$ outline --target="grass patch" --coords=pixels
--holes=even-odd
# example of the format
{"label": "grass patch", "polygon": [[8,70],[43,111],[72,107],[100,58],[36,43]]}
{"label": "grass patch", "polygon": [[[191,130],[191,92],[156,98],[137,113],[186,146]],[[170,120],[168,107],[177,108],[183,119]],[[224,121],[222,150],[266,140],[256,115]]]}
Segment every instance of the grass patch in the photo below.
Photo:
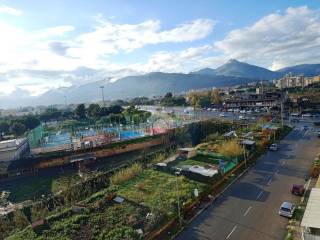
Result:
{"label": "grass patch", "polygon": [[114,185],[118,185],[135,177],[140,174],[143,170],[141,165],[136,163],[129,167],[119,171],[114,174],[110,179],[111,183]]}
{"label": "grass patch", "polygon": [[[179,195],[181,205],[188,203],[194,199],[193,192],[196,187],[200,192],[205,188],[205,184],[190,180],[189,180],[182,176],[178,177],[163,172],[152,170],[144,170],[141,174],[133,179],[122,184],[119,188],[117,192],[119,194],[130,200],[149,207],[152,209],[157,209],[162,212],[169,216],[175,215],[177,211],[177,199]],[[178,184],[178,191],[176,190]]]}

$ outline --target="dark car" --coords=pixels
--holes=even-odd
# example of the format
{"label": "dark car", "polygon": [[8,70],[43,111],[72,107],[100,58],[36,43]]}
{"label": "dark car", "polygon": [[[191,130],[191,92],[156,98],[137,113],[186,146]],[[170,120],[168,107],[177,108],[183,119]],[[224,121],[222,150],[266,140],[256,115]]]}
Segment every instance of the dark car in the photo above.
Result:
{"label": "dark car", "polygon": [[291,193],[298,196],[302,196],[304,194],[305,190],[303,185],[294,184],[291,189]]}

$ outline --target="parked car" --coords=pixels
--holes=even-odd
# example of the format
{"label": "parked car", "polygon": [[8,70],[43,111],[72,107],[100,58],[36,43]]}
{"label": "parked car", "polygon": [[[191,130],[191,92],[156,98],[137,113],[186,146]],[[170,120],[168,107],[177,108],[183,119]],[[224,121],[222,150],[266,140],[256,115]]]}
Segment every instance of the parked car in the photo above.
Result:
{"label": "parked car", "polygon": [[305,113],[307,114],[302,114],[302,117],[311,117],[313,116],[309,113]]}
{"label": "parked car", "polygon": [[278,145],[274,143],[273,145],[272,143],[269,149],[273,151],[277,151],[278,149]]}
{"label": "parked car", "polygon": [[239,116],[239,120],[246,120],[247,118],[245,116],[241,115]]}
{"label": "parked car", "polygon": [[220,113],[219,116],[222,117],[226,117],[226,116],[224,113]]}
{"label": "parked car", "polygon": [[293,203],[287,202],[283,202],[280,207],[279,211],[279,215],[282,216],[290,218],[292,218],[295,210],[295,205]]}
{"label": "parked car", "polygon": [[304,186],[303,185],[293,184],[292,189],[291,187],[291,192],[293,195],[302,196],[304,194],[305,190]]}
{"label": "parked car", "polygon": [[318,130],[317,135],[319,139],[320,137],[320,130]]}

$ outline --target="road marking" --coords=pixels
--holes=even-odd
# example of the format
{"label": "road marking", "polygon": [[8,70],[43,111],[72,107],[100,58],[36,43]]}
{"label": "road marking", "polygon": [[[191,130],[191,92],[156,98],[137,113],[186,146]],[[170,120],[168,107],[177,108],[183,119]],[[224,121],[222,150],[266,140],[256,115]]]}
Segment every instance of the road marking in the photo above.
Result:
{"label": "road marking", "polygon": [[279,169],[277,169],[275,173],[278,174],[279,173]]}
{"label": "road marking", "polygon": [[238,225],[235,225],[232,230],[228,235],[226,238],[227,239],[229,239],[233,232],[236,230],[237,226]]}
{"label": "road marking", "polygon": [[281,164],[282,166],[285,165],[286,161],[282,161]]}
{"label": "road marking", "polygon": [[272,179],[273,178],[270,178],[267,184],[268,186],[271,185]]}
{"label": "road marking", "polygon": [[248,208],[244,214],[243,216],[246,216],[249,212],[251,210],[252,206],[248,207]]}
{"label": "road marking", "polygon": [[261,190],[257,197],[257,199],[259,199],[263,193],[263,191]]}

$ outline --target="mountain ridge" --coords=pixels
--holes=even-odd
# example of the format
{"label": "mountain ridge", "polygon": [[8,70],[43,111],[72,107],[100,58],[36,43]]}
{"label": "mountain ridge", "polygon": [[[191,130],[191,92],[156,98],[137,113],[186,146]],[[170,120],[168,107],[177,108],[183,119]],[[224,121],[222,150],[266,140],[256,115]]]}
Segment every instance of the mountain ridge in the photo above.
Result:
{"label": "mountain ridge", "polygon": [[[256,81],[278,79],[288,72],[299,73],[305,73],[309,75],[315,75],[320,74],[320,64],[303,64],[272,71],[261,67],[238,61],[239,60],[231,59],[221,66],[215,69],[211,68],[205,68],[189,73],[177,73],[151,72],[140,75],[125,76],[113,82],[108,82],[105,80],[99,80],[78,85],[50,90],[36,97],[27,97],[25,93],[17,90],[15,95],[4,97],[0,97],[0,107],[10,107],[34,105],[41,105],[64,104],[65,95],[68,103],[72,103],[93,102],[101,100],[101,91],[100,86],[104,86],[104,90],[105,98],[109,100],[142,96],[150,97],[162,95],[169,91],[178,93],[188,91],[192,89],[219,87],[224,87],[244,84]],[[89,71],[85,68],[84,71]]]}

